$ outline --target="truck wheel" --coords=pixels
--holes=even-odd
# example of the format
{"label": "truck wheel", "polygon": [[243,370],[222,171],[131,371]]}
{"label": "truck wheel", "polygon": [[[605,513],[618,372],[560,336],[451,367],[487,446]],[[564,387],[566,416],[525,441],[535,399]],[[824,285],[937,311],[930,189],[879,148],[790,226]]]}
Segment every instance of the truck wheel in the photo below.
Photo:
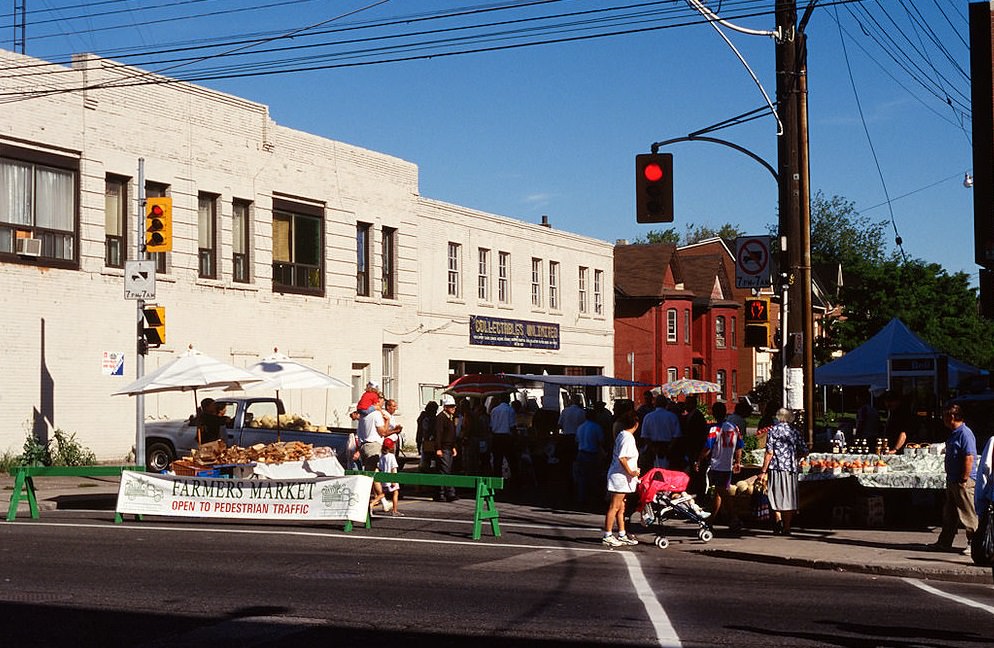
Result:
{"label": "truck wheel", "polygon": [[145,464],[147,472],[159,473],[168,469],[175,458],[174,452],[171,446],[165,442],[158,441],[149,443],[146,448],[146,460]]}

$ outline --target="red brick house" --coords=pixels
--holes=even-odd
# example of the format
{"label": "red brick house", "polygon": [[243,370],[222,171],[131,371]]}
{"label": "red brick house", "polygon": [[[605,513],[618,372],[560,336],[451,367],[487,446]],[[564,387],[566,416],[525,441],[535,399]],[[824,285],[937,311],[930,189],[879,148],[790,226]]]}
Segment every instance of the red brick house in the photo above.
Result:
{"label": "red brick house", "polygon": [[740,353],[751,357],[751,350],[741,346],[741,300],[734,293],[734,265],[729,266],[719,250],[709,253],[699,250],[686,255],[672,244],[616,245],[615,255],[615,366],[618,376],[656,384],[687,377],[717,382],[723,386],[721,397],[725,400],[733,400],[753,387],[751,374],[745,381],[740,373]]}

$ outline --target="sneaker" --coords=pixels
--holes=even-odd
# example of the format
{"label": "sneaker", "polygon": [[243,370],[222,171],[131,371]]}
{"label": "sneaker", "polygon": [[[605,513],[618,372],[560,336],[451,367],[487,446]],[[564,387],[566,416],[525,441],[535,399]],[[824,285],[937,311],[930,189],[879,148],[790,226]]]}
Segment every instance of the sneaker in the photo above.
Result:
{"label": "sneaker", "polygon": [[613,535],[609,535],[602,538],[602,544],[609,547],[619,547],[625,545],[618,538]]}
{"label": "sneaker", "polygon": [[972,555],[970,546],[965,547],[960,553],[964,556],[968,556],[968,557]]}
{"label": "sneaker", "polygon": [[619,535],[617,538],[617,542],[621,545],[633,546],[638,544],[638,541],[633,535],[627,534],[625,535]]}

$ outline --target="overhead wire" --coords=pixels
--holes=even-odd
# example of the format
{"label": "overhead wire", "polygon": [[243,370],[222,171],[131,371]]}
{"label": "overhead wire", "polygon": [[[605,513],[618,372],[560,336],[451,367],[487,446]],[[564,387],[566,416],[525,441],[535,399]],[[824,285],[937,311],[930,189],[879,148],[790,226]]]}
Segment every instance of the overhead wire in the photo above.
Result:
{"label": "overhead wire", "polygon": [[[684,26],[702,21],[698,18],[677,23],[608,31],[595,34],[585,34],[547,38],[507,44],[482,47],[474,47],[453,51],[435,51],[425,54],[405,56],[395,56],[370,60],[319,65],[289,66],[284,62],[273,62],[255,63],[249,70],[242,66],[232,71],[228,68],[217,68],[207,72],[201,71],[189,73],[181,78],[145,80],[137,82],[133,79],[112,84],[114,87],[150,83],[160,83],[184,81],[199,81],[223,78],[231,78],[322,69],[327,69],[431,58],[481,52],[495,51],[553,43],[569,42],[651,31],[660,29]],[[29,93],[17,92],[0,93],[7,96],[20,95],[24,97],[43,96],[47,94],[84,89],[80,87],[43,90]],[[354,57],[358,54],[354,52],[339,52],[328,56],[340,59],[344,57]],[[755,13],[742,13],[741,18],[768,14],[770,10],[765,9]],[[482,41],[489,35],[477,36],[477,42]],[[562,25],[555,25],[556,30],[563,31]],[[410,49],[412,45],[406,45],[404,49]],[[548,27],[545,33],[555,33],[550,31]],[[418,46],[423,47],[427,44],[423,43]],[[281,65],[281,69],[272,69]],[[579,28],[574,24],[574,30]]]}
{"label": "overhead wire", "polygon": [[895,236],[895,243],[899,250],[903,260],[907,263],[907,256],[903,247],[903,240],[899,233],[893,210],[893,206],[879,160],[868,128],[852,70],[845,41],[841,28],[839,33],[843,56],[855,99],[857,108],[864,131],[885,197],[890,216],[890,220]]}

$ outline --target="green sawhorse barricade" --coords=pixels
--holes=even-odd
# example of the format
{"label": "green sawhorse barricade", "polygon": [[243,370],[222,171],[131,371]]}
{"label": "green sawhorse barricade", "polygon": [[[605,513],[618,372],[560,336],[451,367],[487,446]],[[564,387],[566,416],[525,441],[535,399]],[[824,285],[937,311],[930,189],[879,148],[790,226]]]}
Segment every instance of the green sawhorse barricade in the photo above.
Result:
{"label": "green sawhorse barricade", "polygon": [[[481,538],[483,521],[489,521],[494,537],[500,537],[499,516],[494,500],[495,490],[503,488],[503,478],[465,475],[446,475],[434,473],[417,473],[405,472],[389,473],[347,470],[346,475],[367,475],[377,482],[436,487],[447,486],[473,489],[475,493],[475,504],[473,533],[472,538],[476,540]],[[371,515],[367,513],[365,528],[371,528]],[[351,531],[353,526],[351,521],[346,521],[345,532]]]}
{"label": "green sawhorse barricade", "polygon": [[34,481],[34,477],[95,477],[118,476],[125,470],[144,470],[143,466],[16,466],[9,469],[9,474],[14,477],[14,482],[7,514],[6,521],[15,521],[19,504],[22,499],[26,499],[29,506],[31,519],[39,519],[39,509]]}

